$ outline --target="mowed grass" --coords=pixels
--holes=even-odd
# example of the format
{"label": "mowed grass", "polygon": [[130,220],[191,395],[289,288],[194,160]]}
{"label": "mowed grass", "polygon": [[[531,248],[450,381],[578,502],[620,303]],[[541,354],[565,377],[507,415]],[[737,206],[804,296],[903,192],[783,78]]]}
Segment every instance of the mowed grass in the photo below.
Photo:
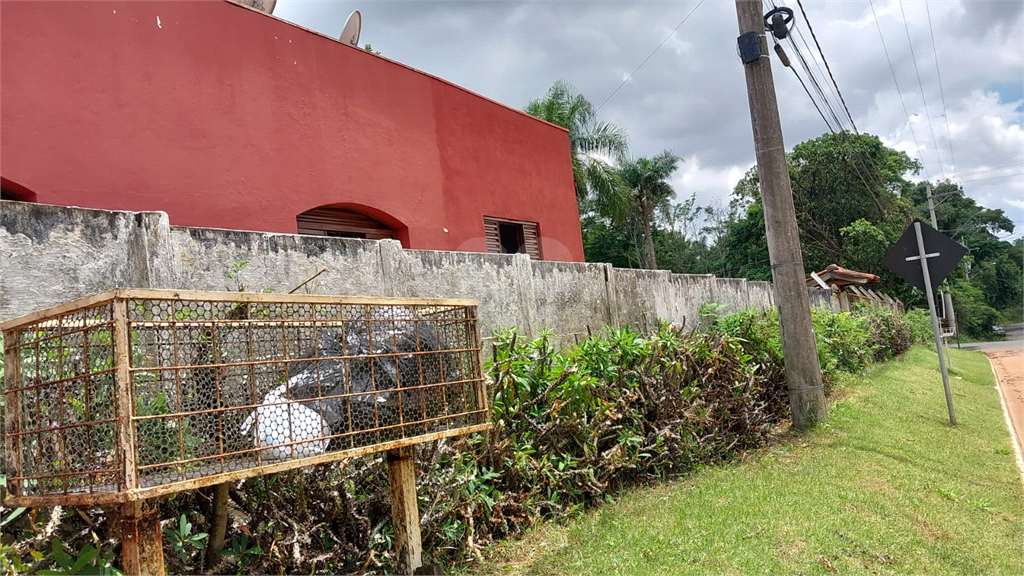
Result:
{"label": "mowed grass", "polygon": [[1024,574],[1024,536],[1022,484],[989,362],[982,354],[952,350],[951,381],[959,425],[950,427],[935,352],[919,345],[902,358],[873,368],[868,374],[846,379],[839,387],[828,423],[804,435],[783,437],[777,444],[732,463],[702,470],[684,479],[651,489],[635,490],[616,503],[591,512],[566,526],[546,525],[527,534],[522,540],[494,551],[481,571],[491,573],[598,574]]}

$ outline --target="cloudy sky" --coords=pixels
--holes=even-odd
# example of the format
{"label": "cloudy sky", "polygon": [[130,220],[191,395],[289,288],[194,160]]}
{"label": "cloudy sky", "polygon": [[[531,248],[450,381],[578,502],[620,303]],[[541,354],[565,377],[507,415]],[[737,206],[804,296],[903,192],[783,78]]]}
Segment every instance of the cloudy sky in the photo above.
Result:
{"label": "cloudy sky", "polygon": [[[733,185],[755,161],[742,65],[736,53],[737,21],[732,0],[641,2],[530,2],[456,1],[438,2],[278,0],[274,15],[336,38],[351,10],[359,10],[364,18],[360,43],[369,43],[384,55],[519,109],[544,93],[555,80],[567,80],[600,107],[599,116],[628,130],[633,155],[651,155],[668,148],[685,159],[673,183],[680,199],[696,192],[699,204],[726,202]],[[1016,225],[1012,239],[1024,234],[1024,5],[1018,1],[874,0],[874,14],[868,0],[804,0],[804,9],[859,131],[879,135],[884,142],[922,161],[928,178],[958,177],[968,194],[985,206],[1003,209]],[[786,145],[791,146],[828,130],[794,75],[772,58]],[[796,42],[808,60],[814,57],[814,40],[794,0],[774,0],[780,5],[790,4],[796,12]],[[653,56],[612,96],[612,92],[654,51]],[[808,61],[817,76],[825,66]],[[795,55],[788,39],[783,45],[793,60]]]}

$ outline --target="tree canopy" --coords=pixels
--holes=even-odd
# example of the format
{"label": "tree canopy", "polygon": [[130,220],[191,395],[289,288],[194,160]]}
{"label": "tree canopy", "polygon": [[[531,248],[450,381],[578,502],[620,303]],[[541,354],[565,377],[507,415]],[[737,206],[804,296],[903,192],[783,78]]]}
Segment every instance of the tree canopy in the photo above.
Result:
{"label": "tree canopy", "polygon": [[[627,136],[620,128],[599,121],[594,106],[567,83],[557,82],[542,99],[531,101],[525,111],[569,129],[585,253],[588,261],[608,262],[620,267],[662,267],[678,273],[711,273],[724,277],[772,280],[757,167],[753,166],[735,186],[727,206],[698,206],[693,193],[681,203],[669,180],[682,159],[668,150],[650,158],[629,157]],[[925,182],[914,181],[922,166],[903,152],[887,147],[876,135],[843,133],[823,135],[797,144],[787,156],[806,274],[833,264],[881,276],[879,289],[912,306],[925,306],[924,295],[885,269],[881,259],[915,217],[930,222]],[[971,251],[946,283],[966,332],[980,336],[1005,319],[1020,321],[1024,267],[1024,242],[1008,243],[998,236],[1014,232],[1014,223],[1000,210],[979,206],[954,180],[931,182],[939,229]]]}

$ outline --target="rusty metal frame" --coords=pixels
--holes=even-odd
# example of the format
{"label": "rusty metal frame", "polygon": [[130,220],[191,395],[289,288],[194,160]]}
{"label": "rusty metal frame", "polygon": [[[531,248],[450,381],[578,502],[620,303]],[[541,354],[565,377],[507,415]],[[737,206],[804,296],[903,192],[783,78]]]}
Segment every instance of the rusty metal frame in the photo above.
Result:
{"label": "rusty metal frame", "polygon": [[[4,503],[13,506],[38,506],[128,503],[178,492],[311,465],[338,461],[490,429],[487,396],[483,379],[477,302],[471,300],[348,297],[133,289],[118,289],[80,299],[0,323],[4,335],[6,416],[4,437],[9,489]],[[288,437],[271,448],[289,451],[291,459],[268,460],[262,455],[269,447],[255,442],[243,450],[226,446],[224,432],[230,417],[251,411],[258,429],[261,407],[286,407]],[[290,388],[277,400],[261,399],[256,387],[258,374],[266,380],[309,358],[297,356],[287,340],[304,341],[313,333],[317,397],[292,398]],[[348,412],[343,429],[321,429],[320,436],[295,438],[290,405],[314,402],[322,412],[324,401],[339,400]],[[146,422],[165,423],[164,431],[176,428],[178,451],[166,461],[140,461],[140,424]],[[342,343],[341,355],[320,355],[318,331],[354,324],[364,325],[372,353],[359,354]],[[215,396],[212,406],[203,409],[183,408],[182,377],[198,370],[213,370]],[[210,454],[186,453],[183,420],[203,415],[215,424],[217,439]],[[136,414],[136,375],[149,392],[167,385],[178,403],[159,414]],[[391,332],[391,352],[376,349],[375,321],[394,328],[401,323],[415,327],[415,349],[398,350],[398,331]],[[321,318],[316,307],[298,309],[311,317],[252,319],[248,304],[267,304],[287,313],[289,305],[331,305],[331,318]],[[343,362],[344,393],[325,394],[320,370],[322,361]],[[195,363],[180,346],[198,346],[180,339],[212,333],[212,361]],[[191,304],[209,319],[139,319],[145,307],[160,304],[172,317]],[[435,335],[452,328],[458,343],[433,350],[422,347],[421,327],[432,323]],[[352,361],[369,362],[371,392],[350,389]],[[369,427],[356,427],[352,409],[357,397],[372,397],[373,409]],[[145,334],[147,349],[163,355],[148,365],[133,366],[139,334]],[[378,389],[374,370],[393,361],[395,387]],[[397,400],[397,422],[383,421],[377,405],[391,393]],[[112,431],[111,448],[93,454],[96,436]],[[221,388],[230,368],[246,390]],[[94,394],[106,382],[112,406],[102,406]],[[219,330],[233,331],[235,349],[217,341]],[[301,446],[323,441],[324,452],[310,455]],[[218,314],[242,305],[246,314],[223,319]],[[85,438],[85,454],[75,454],[71,438]],[[71,397],[79,401],[78,421],[68,416]],[[439,382],[425,379],[426,360],[437,375]],[[110,345],[90,340],[97,333],[111,337]],[[376,319],[370,311],[390,308],[390,316]],[[398,308],[417,310],[412,318],[394,314]],[[46,469],[44,451],[59,462]],[[65,361],[67,348],[83,355]],[[370,444],[357,446],[355,438],[373,438]],[[349,317],[350,310],[365,309],[363,316]],[[413,373],[402,372],[400,358]],[[234,393],[227,405],[221,395]],[[28,374],[22,360],[31,359]],[[23,419],[23,408],[35,409]],[[282,341],[269,346],[278,333]],[[268,347],[278,352],[266,357]],[[85,469],[75,469],[75,458]],[[262,345],[263,357],[254,353]],[[92,353],[101,360],[94,366]]]}

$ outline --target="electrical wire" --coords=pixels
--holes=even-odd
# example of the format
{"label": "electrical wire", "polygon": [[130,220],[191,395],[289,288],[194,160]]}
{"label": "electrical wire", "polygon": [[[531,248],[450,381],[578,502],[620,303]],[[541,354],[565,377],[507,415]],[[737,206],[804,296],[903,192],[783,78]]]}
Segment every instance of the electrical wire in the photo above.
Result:
{"label": "electrical wire", "polygon": [[[831,83],[832,93],[836,95],[841,103],[854,133],[860,135],[859,131],[836,81],[809,19],[801,0],[798,0],[798,6],[814,42],[820,59],[824,63]],[[882,190],[887,187],[881,176],[881,172],[874,160],[867,151],[863,151],[860,159],[868,174],[873,176],[874,183]],[[803,35],[800,28],[794,25],[795,32],[811,55],[819,74],[826,75],[817,64],[819,58],[815,58],[812,50]],[[788,35],[793,48],[802,62],[806,72],[809,76],[813,77],[813,73],[806,64],[806,60],[800,54],[800,48],[794,39],[793,34]],[[824,96],[823,92],[818,90],[828,107],[833,107]],[[880,202],[877,196],[865,182],[876,201]],[[833,117],[839,116],[832,109]],[[851,166],[857,166],[852,159]],[[861,181],[865,180],[861,174]],[[842,128],[842,122],[838,123]],[[842,132],[846,133],[843,127]]]}
{"label": "electrical wire", "polygon": [[956,174],[951,174],[951,177],[962,177],[981,173],[985,173],[1014,168],[1024,168],[1024,163],[1017,163],[1015,164],[1007,165],[999,167],[978,169]]}
{"label": "electrical wire", "polygon": [[1015,174],[1010,174],[994,176],[982,178],[977,178],[965,180],[961,180],[961,183],[968,183],[999,179],[1005,178],[1018,177],[1024,175],[1024,173],[1013,173]]}
{"label": "electrical wire", "polygon": [[[798,62],[813,85],[824,107],[828,110],[838,130],[833,129],[795,68],[791,67],[811,101],[815,105],[830,131],[835,135],[849,135],[833,106],[815,76],[802,51],[791,32],[787,37],[791,40],[791,45]],[[861,170],[861,166],[871,178],[879,189],[885,189],[886,185],[881,177],[881,172],[866,150],[863,155],[857,155],[856,150],[850,149],[854,153],[846,158],[880,209],[882,204],[881,200],[874,188],[870,185]],[[820,44],[816,42],[821,60],[826,63],[826,68],[830,70],[824,55],[820,50]],[[847,116],[853,129],[858,130],[847,108]],[[825,76],[812,53],[812,60],[814,60],[819,73]],[[837,84],[833,84],[836,93],[842,101],[841,93],[838,88]],[[810,48],[806,41],[797,30],[805,46],[810,53]],[[806,12],[802,12],[808,24],[808,29],[813,29],[806,17]],[[846,144],[850,143],[849,138],[845,138]],[[860,159],[860,165],[856,162]]]}
{"label": "electrical wire", "polygon": [[922,100],[924,105],[925,116],[927,120],[939,165],[940,172],[945,178],[945,170],[942,161],[937,140],[935,134],[929,111],[922,80],[909,30],[909,25],[907,21],[903,5],[903,0],[898,0],[911,54],[920,88]]}
{"label": "electrical wire", "polygon": [[802,4],[802,0],[796,0],[802,15],[816,46],[827,71],[833,86],[839,98],[855,132],[859,134],[852,116],[846,104],[832,72],[811,24]]}
{"label": "electrical wire", "polygon": [[[908,111],[890,57],[873,4],[873,0],[868,0],[872,11],[874,21],[876,25],[886,58],[904,110],[907,121],[908,128],[909,128],[917,150],[918,155],[921,155],[921,148],[912,125]],[[927,180],[932,180],[924,164],[922,159],[922,169],[925,173]]]}
{"label": "electrical wire", "polygon": [[944,93],[939,66],[939,61],[934,36],[929,7],[928,6],[928,0],[924,0],[924,4],[926,8],[927,18],[933,51],[938,82],[940,90],[940,94],[943,111],[943,115],[947,131],[947,140],[950,150],[952,167],[954,174],[956,171],[956,162],[951,137],[951,133],[949,123],[949,117],[944,98]]}
{"label": "electrical wire", "polygon": [[627,76],[609,96],[605,98],[599,106],[595,109],[595,113],[601,109],[644,65],[660,49],[703,3],[705,0],[700,0],[694,7],[650,54]]}

